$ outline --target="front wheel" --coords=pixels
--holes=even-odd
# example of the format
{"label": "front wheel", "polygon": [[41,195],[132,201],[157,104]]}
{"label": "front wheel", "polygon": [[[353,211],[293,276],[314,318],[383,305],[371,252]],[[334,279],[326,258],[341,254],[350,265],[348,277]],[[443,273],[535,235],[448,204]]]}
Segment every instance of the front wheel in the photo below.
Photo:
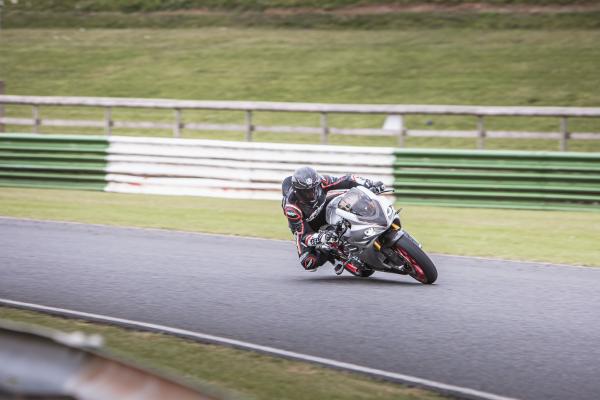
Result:
{"label": "front wheel", "polygon": [[409,275],[418,281],[424,284],[431,284],[435,282],[437,278],[437,269],[429,257],[425,253],[408,234],[404,234],[394,246],[394,250],[408,262],[407,265],[410,268]]}

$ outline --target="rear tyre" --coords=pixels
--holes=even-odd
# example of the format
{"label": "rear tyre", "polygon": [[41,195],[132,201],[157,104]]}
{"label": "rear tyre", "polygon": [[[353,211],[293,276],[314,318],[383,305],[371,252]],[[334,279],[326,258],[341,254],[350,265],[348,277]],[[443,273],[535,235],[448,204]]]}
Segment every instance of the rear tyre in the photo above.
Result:
{"label": "rear tyre", "polygon": [[431,284],[435,282],[437,278],[437,270],[431,259],[426,254],[406,232],[398,241],[394,247],[394,250],[399,253],[402,257],[408,261],[411,271],[409,271],[409,275],[418,281],[424,284]]}

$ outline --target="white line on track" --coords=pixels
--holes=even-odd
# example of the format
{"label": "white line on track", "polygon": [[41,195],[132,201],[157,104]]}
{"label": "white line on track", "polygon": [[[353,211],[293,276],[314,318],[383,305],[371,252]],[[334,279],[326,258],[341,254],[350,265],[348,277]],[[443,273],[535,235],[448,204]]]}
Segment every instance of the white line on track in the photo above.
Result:
{"label": "white line on track", "polygon": [[359,373],[406,384],[413,385],[464,398],[482,400],[517,400],[517,399],[480,391],[464,387],[447,384],[413,376],[375,369],[354,364],[294,352],[222,337],[149,323],[65,309],[52,307],[0,298],[0,305],[10,306],[42,312],[112,324],[149,331],[171,334],[177,336],[193,339],[204,342],[230,346],[241,349],[255,351],[266,354],[319,364],[348,371]]}
{"label": "white line on track", "polygon": [[[88,223],[71,221],[49,220],[43,220],[31,218],[27,218],[4,216],[0,216],[0,221],[3,220],[23,221],[72,225],[92,226],[106,228],[129,229],[156,232],[169,233],[175,233],[195,235],[245,239],[249,240],[270,241],[288,243],[293,246],[293,241],[290,234],[289,240],[237,235],[217,233],[199,232],[160,228],[115,225]],[[478,256],[457,255],[442,253],[428,252],[429,255],[470,259],[496,262],[519,263],[537,266],[543,266],[564,267],[573,268],[596,269],[600,270],[600,268],[580,265],[575,265],[555,263],[540,261],[532,261],[513,259],[506,259]]]}

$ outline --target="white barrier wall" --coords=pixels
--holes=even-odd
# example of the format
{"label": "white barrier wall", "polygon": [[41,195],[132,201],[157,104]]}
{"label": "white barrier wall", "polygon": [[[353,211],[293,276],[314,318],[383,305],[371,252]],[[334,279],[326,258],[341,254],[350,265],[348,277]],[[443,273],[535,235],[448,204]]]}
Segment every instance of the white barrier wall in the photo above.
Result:
{"label": "white barrier wall", "polygon": [[392,148],[358,147],[238,142],[190,139],[144,138],[114,136],[109,138],[107,177],[108,185],[105,190],[114,192],[203,196],[260,199],[281,199],[281,181],[300,166],[310,165],[322,174],[338,176],[350,173],[368,178],[382,181],[387,185],[392,185],[394,156]]}

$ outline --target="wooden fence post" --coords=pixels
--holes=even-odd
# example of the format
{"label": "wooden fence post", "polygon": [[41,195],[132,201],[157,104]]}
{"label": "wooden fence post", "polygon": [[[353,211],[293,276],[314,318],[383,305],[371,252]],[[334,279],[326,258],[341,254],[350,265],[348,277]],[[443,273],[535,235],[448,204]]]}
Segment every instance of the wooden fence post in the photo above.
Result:
{"label": "wooden fence post", "polygon": [[112,111],[111,107],[106,107],[105,110],[105,117],[104,126],[105,134],[109,136],[112,134],[112,128],[113,124],[112,117]]}
{"label": "wooden fence post", "polygon": [[34,131],[33,133],[34,133],[38,134],[40,129],[41,123],[39,108],[39,106],[34,104],[33,109]]}
{"label": "wooden fence post", "polygon": [[[3,95],[5,90],[5,85],[4,81],[0,81],[0,95]],[[0,103],[0,119],[4,117],[4,107],[3,103]],[[5,128],[3,123],[1,121],[0,124],[0,133],[4,132],[4,130]]]}
{"label": "wooden fence post", "polygon": [[562,117],[561,120],[561,136],[560,147],[560,151],[567,151],[568,149],[568,141],[569,137],[568,126],[568,121],[567,117]]}
{"label": "wooden fence post", "polygon": [[182,113],[181,109],[177,108],[175,110],[175,119],[176,119],[173,131],[174,137],[179,138],[180,138],[181,134],[182,124]]}
{"label": "wooden fence post", "polygon": [[245,121],[246,123],[246,141],[251,142],[253,139],[253,135],[254,127],[252,123],[252,111],[246,111]]}
{"label": "wooden fence post", "polygon": [[329,129],[328,122],[328,117],[327,113],[322,112],[321,115],[321,130],[322,128],[321,135],[321,144],[327,144],[328,142]]}
{"label": "wooden fence post", "polygon": [[479,116],[478,119],[478,141],[477,146],[480,150],[485,148],[485,139],[486,133],[485,129],[483,116]]}

